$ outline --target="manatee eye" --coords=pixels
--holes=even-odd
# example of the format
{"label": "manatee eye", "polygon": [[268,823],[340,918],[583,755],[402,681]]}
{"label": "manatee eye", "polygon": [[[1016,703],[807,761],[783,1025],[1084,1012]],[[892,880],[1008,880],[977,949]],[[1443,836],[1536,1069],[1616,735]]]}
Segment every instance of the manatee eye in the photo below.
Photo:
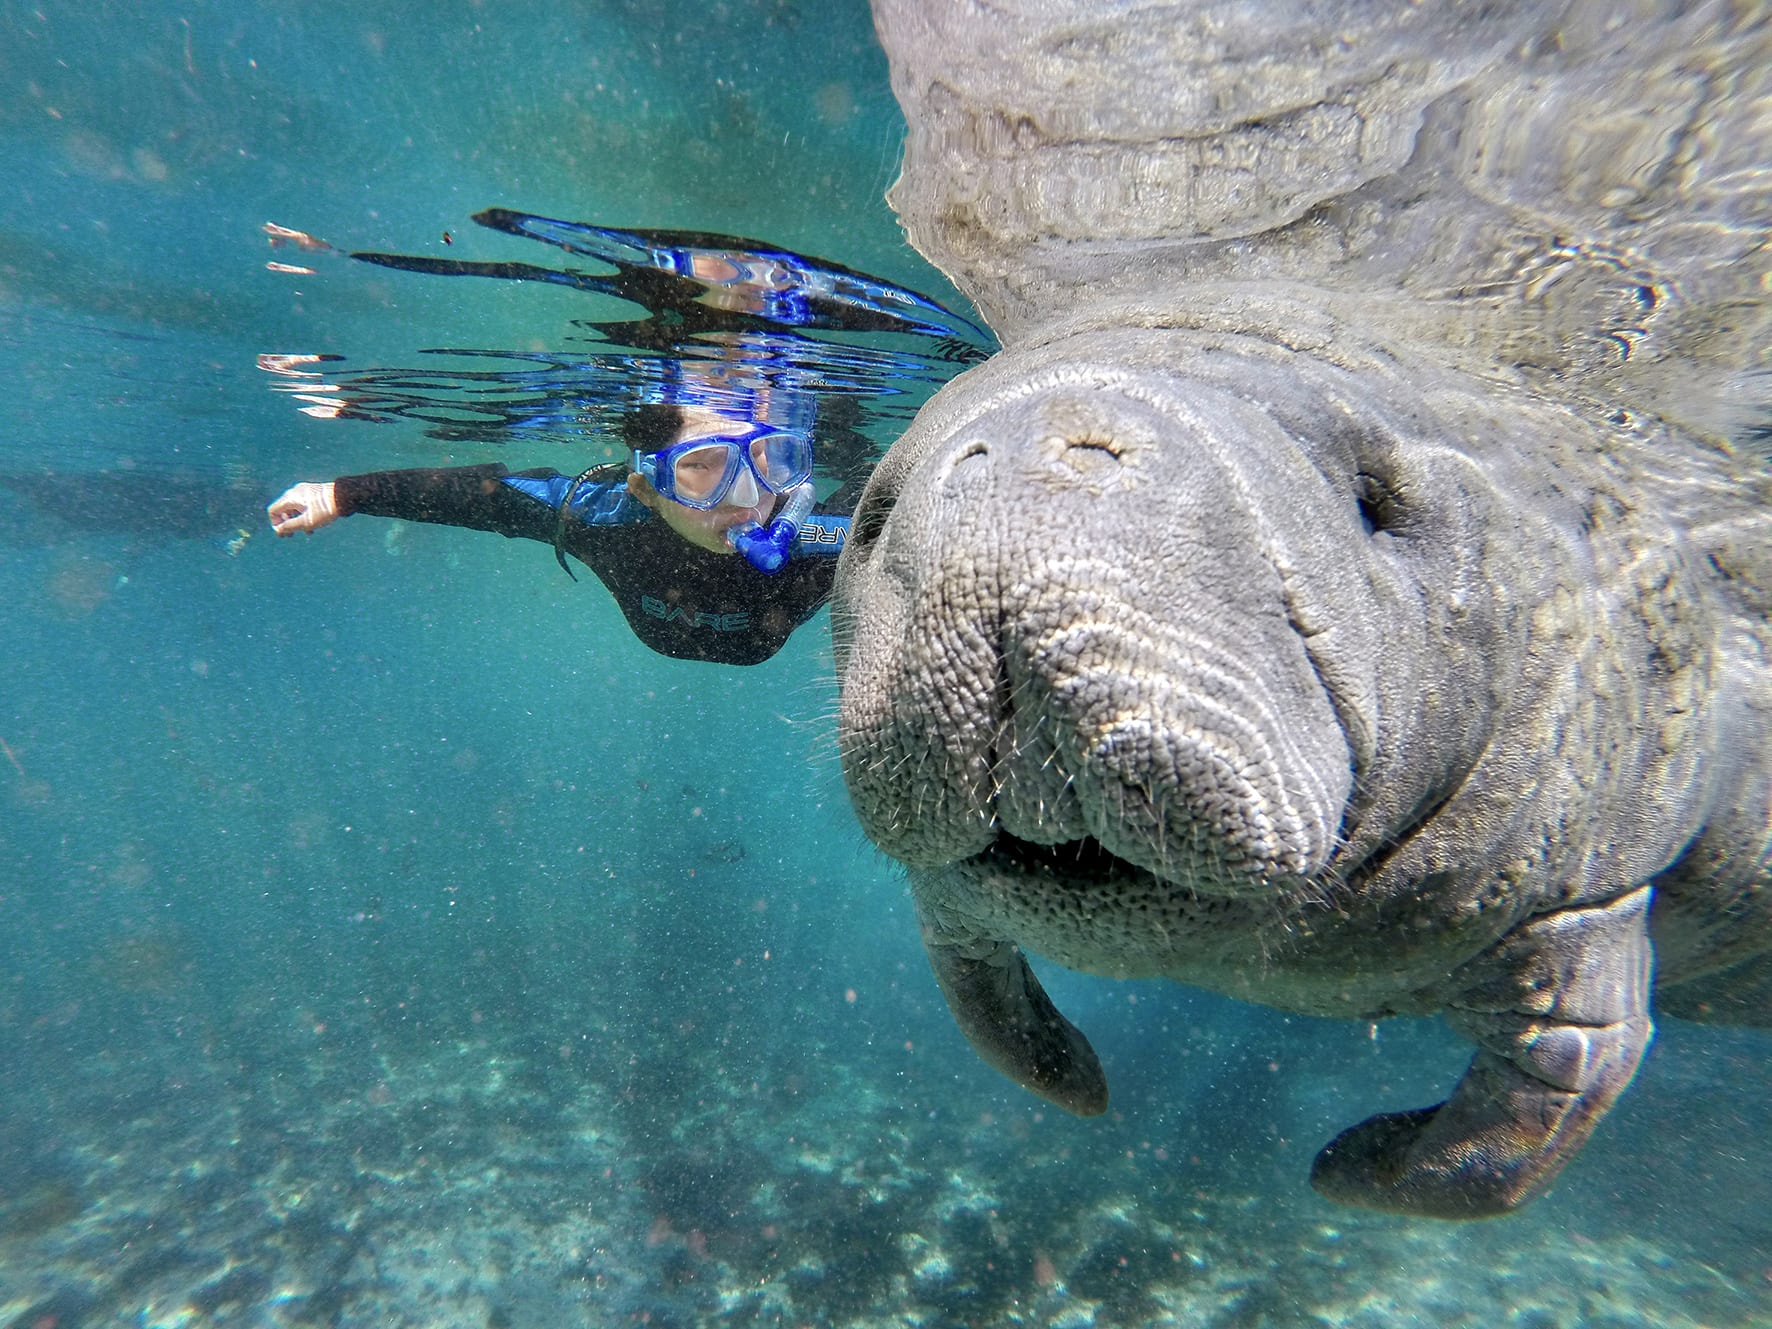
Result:
{"label": "manatee eye", "polygon": [[1384,478],[1364,471],[1356,475],[1354,496],[1362,524],[1369,535],[1393,529],[1401,521],[1401,506],[1395,487]]}

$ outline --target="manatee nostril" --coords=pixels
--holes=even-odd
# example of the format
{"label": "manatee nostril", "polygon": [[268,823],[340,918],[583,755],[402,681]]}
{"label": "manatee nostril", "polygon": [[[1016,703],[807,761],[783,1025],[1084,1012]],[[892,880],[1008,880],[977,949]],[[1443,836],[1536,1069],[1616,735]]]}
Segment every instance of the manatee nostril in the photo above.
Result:
{"label": "manatee nostril", "polygon": [[1066,451],[1086,450],[1100,452],[1117,459],[1123,455],[1123,451],[1118,441],[1112,437],[1097,435],[1087,435],[1079,437],[1065,439]]}
{"label": "manatee nostril", "polygon": [[989,444],[984,438],[971,438],[950,455],[942,475],[943,482],[952,478],[964,471],[982,463],[988,464],[991,458],[991,449]]}
{"label": "manatee nostril", "polygon": [[1088,434],[1077,437],[1065,438],[1062,442],[1060,457],[1063,463],[1084,478],[1102,478],[1117,470],[1124,458],[1124,450],[1117,440],[1102,435]]}

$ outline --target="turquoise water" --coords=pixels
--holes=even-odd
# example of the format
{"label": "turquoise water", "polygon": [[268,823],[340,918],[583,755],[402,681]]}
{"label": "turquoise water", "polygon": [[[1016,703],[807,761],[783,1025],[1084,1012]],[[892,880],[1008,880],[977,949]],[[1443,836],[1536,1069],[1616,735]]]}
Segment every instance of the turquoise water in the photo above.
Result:
{"label": "turquoise water", "polygon": [[927,970],[898,871],[865,844],[847,807],[833,744],[834,680],[823,616],[769,663],[740,671],[658,658],[634,643],[598,586],[565,579],[544,547],[365,518],[296,542],[271,538],[261,509],[291,482],[384,466],[554,459],[457,448],[416,426],[306,417],[254,365],[260,353],[338,353],[356,364],[413,364],[434,345],[553,350],[588,306],[575,292],[314,263],[313,275],[269,272],[268,220],[350,247],[478,258],[535,258],[467,221],[480,208],[759,236],[957,300],[901,239],[884,201],[902,130],[863,4],[480,6],[10,5],[0,12],[0,146],[9,185],[0,224],[0,535],[5,673],[0,769],[0,1329],[116,1325],[1586,1325],[1772,1324],[1772,1098],[1765,1036],[1667,1024],[1636,1085],[1551,1195],[1514,1219],[1463,1228],[1337,1210],[1305,1185],[1310,1155],[1340,1128],[1373,1112],[1434,1102],[1467,1055],[1435,1022],[1353,1026],[1291,1019],[1175,988],[1047,974],[1054,997],[1099,1047],[1117,1095],[1105,1120],[1063,1119],[981,1066],[954,1029]]}

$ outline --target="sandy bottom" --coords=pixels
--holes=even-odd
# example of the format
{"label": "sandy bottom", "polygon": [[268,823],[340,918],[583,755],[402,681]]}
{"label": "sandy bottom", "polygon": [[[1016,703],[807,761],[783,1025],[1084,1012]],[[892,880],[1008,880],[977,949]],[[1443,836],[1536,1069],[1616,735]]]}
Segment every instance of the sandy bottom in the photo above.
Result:
{"label": "sandy bottom", "polygon": [[[1473,1225],[1404,1222],[1336,1209],[1310,1195],[1298,1150],[1271,1166],[1220,1167],[1142,1147],[1090,1154],[1040,1128],[1040,1115],[959,1117],[895,1104],[887,1086],[845,1075],[773,1085],[725,1079],[712,1052],[606,1090],[545,1055],[484,1038],[372,1065],[318,1053],[298,1064],[180,1074],[165,1065],[85,1066],[69,1073],[102,1082],[104,1113],[65,1113],[11,1155],[0,1217],[0,1327],[74,1329],[78,1326],[303,1325],[499,1329],[624,1325],[1454,1326],[1772,1326],[1772,1256],[1753,1215],[1717,1221],[1738,1245],[1714,1259],[1684,1221],[1621,1220],[1601,1191],[1552,1197],[1513,1219]],[[1729,1208],[1728,1188],[1713,1184],[1693,1204]]]}

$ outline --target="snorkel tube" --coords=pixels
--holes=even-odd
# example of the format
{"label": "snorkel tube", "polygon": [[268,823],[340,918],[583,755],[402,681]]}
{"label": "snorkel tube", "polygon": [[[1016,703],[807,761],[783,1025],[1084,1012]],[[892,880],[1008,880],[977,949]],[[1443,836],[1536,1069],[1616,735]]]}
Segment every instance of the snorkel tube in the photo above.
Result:
{"label": "snorkel tube", "polygon": [[813,483],[809,479],[785,491],[783,504],[777,516],[765,527],[754,521],[726,530],[726,541],[754,567],[767,574],[775,574],[785,565],[791,545],[801,523],[811,511],[815,496]]}

